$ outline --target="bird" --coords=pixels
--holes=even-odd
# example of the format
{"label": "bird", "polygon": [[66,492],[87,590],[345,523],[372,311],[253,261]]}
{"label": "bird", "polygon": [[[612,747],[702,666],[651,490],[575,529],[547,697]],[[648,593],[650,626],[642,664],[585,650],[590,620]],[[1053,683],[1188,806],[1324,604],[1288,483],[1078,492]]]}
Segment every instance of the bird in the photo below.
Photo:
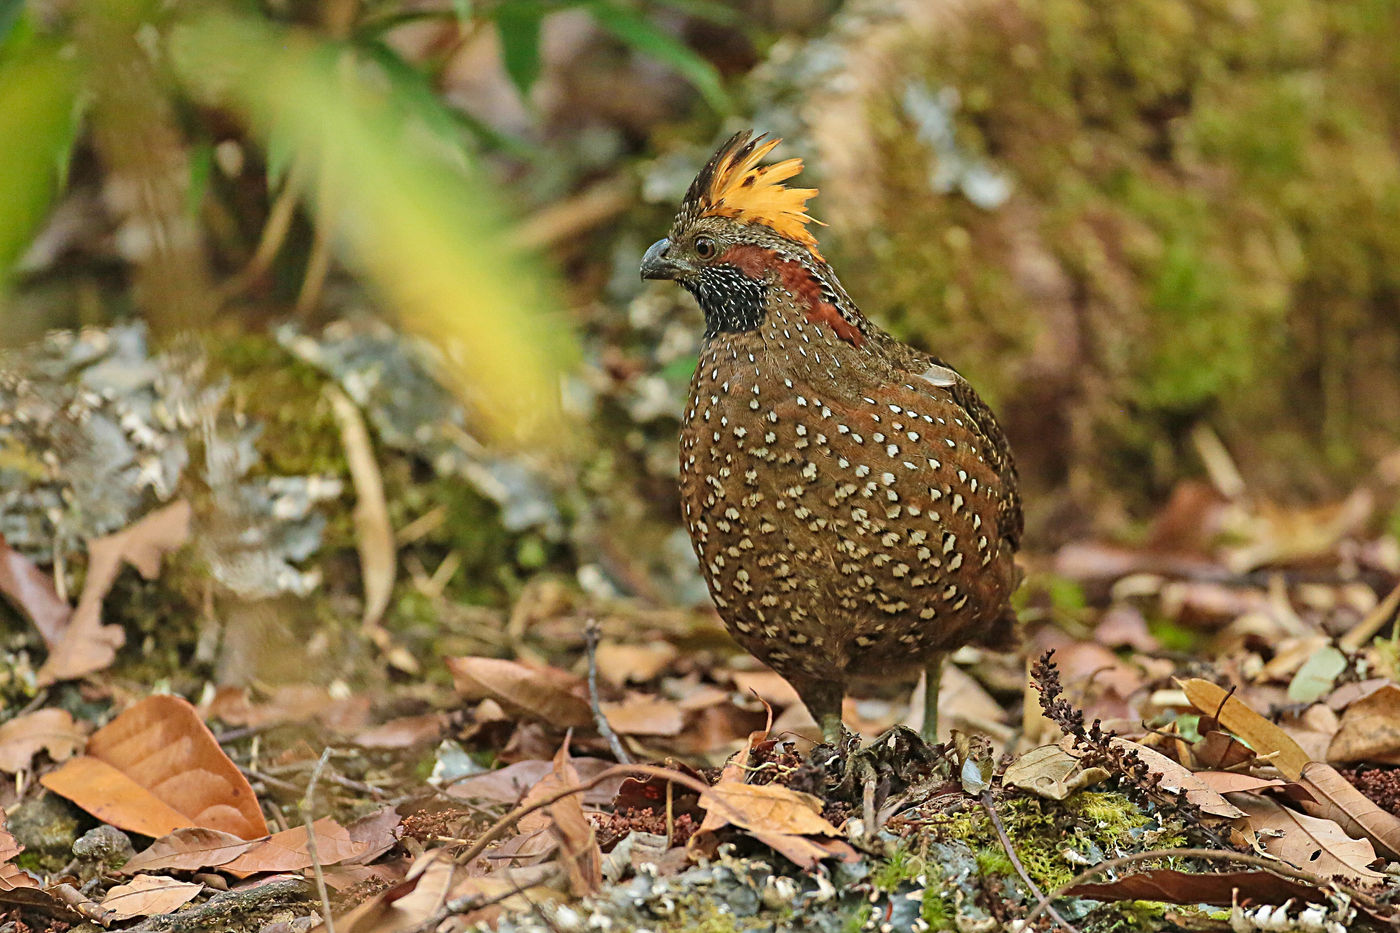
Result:
{"label": "bird", "polygon": [[1014,636],[1015,614],[1009,600],[1020,579],[1014,558],[1024,529],[1018,477],[1009,442],[988,405],[953,366],[886,333],[860,311],[819,249],[807,203],[818,190],[783,185],[803,170],[800,157],[762,164],[781,140],[745,130],[727,139],[690,184],[667,235],[644,251],[641,279],[673,280],[694,296],[704,316],[704,333],[681,424],[679,490],[685,524],[718,615],[738,643],[789,681],[831,745],[843,739],[842,703],[851,679],[891,679],[927,670],[922,739],[936,743],[940,675],[946,654],[969,643],[1004,648]]}

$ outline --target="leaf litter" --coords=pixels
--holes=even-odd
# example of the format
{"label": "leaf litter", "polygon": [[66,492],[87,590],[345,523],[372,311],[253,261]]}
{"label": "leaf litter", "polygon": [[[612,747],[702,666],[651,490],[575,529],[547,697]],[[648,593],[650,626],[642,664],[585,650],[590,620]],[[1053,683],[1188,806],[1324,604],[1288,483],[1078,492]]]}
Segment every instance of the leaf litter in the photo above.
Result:
{"label": "leaf litter", "polygon": [[[596,925],[696,929],[714,908],[754,929],[839,929],[849,918],[908,930],[941,917],[952,929],[987,929],[1055,917],[1079,930],[1118,928],[1117,903],[1157,903],[1144,923],[1192,922],[1262,930],[1285,923],[1389,924],[1400,829],[1400,652],[1394,645],[1400,569],[1376,541],[1374,495],[1293,513],[1269,503],[1180,495],[1144,545],[1082,540],[1027,559],[1024,647],[1018,659],[964,649],[945,678],[941,701],[951,740],[922,759],[891,739],[871,748],[877,768],[851,785],[787,683],[730,646],[710,615],[529,583],[495,624],[491,651],[418,654],[409,665],[389,630],[388,593],[425,584],[392,529],[377,453],[341,395],[337,416],[361,507],[351,521],[362,578],[355,622],[383,665],[377,681],[263,684],[170,678],[184,698],[137,687],[119,674],[132,634],[104,619],[125,574],[156,581],[202,529],[188,502],[173,499],[91,540],[77,603],[69,606],[64,570],[0,544],[0,590],[32,629],[41,665],[31,706],[0,712],[0,770],[16,779],[0,799],[14,833],[0,829],[0,922],[121,924],[223,909],[221,898],[275,899],[309,924],[324,924],[326,903],[339,931],[544,930]],[[45,792],[72,804],[79,820],[134,835],[136,856],[109,868],[71,852],[43,853],[28,816]],[[856,691],[843,712],[868,742],[923,705],[905,689],[882,684]],[[600,620],[597,696],[590,693],[581,632],[588,618]],[[639,765],[615,763],[604,724]]]}

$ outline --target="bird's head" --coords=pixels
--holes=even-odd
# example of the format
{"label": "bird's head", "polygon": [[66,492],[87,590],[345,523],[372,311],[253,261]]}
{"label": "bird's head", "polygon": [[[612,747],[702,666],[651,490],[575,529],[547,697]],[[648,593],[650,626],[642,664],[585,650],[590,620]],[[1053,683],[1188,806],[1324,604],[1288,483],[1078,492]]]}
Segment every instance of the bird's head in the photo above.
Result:
{"label": "bird's head", "polygon": [[790,291],[807,283],[824,281],[830,273],[808,225],[815,222],[806,212],[806,202],[818,192],[813,188],[789,188],[781,184],[801,172],[803,161],[795,157],[762,167],[760,163],[781,141],[743,131],[730,138],[714,155],[691,183],[667,237],[654,243],[643,256],[640,275],[645,279],[669,279],[679,282],[695,295],[705,313],[709,332],[751,330],[761,319],[766,289],[779,283]]}

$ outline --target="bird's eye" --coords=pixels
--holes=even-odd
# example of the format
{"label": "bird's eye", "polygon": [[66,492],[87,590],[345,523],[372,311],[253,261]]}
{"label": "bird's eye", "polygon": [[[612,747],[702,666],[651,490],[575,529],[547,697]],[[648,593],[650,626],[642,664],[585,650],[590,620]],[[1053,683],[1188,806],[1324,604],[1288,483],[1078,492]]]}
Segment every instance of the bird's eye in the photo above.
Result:
{"label": "bird's eye", "polygon": [[707,260],[714,257],[716,250],[715,242],[710,237],[704,236],[700,236],[696,238],[694,246],[696,254],[699,258]]}

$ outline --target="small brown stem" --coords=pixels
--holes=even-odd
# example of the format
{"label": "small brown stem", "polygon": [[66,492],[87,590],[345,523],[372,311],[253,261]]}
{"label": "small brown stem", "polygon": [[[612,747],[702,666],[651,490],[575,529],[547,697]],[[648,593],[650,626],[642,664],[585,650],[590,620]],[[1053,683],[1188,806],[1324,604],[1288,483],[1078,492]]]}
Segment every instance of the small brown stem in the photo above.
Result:
{"label": "small brown stem", "polygon": [[314,793],[324,767],[333,752],[328,746],[323,752],[310,778],[305,795],[300,804],[301,815],[307,834],[307,853],[311,860],[315,880],[322,907],[322,914],[328,933],[335,933],[333,914],[321,862],[319,858],[316,845],[313,814],[313,803]]}
{"label": "small brown stem", "polygon": [[590,705],[597,730],[607,741],[610,749],[619,763],[626,764],[632,763],[632,759],[608,722],[601,709],[597,684],[598,675],[596,654],[599,637],[599,626],[595,619],[589,619],[585,629],[588,670],[588,682]]}

